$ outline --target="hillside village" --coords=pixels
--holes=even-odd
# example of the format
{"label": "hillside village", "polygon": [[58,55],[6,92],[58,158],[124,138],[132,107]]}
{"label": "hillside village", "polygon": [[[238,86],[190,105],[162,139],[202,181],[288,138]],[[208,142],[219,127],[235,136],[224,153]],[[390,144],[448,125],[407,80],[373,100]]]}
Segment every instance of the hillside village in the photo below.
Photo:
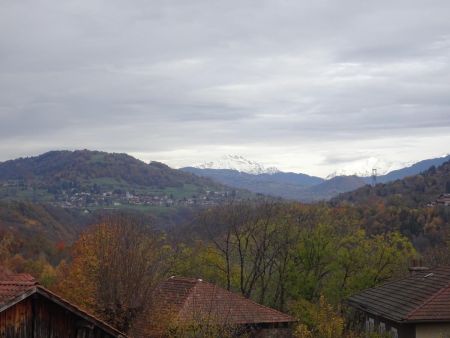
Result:
{"label": "hillside village", "polygon": [[231,197],[239,199],[240,193],[234,189],[213,191],[211,190],[200,190],[190,195],[180,196],[176,191],[172,193],[164,193],[164,189],[153,193],[144,191],[130,191],[119,188],[107,191],[96,185],[92,187],[72,187],[68,189],[37,189],[28,185],[22,181],[12,180],[5,182],[0,182],[0,197],[11,199],[18,198],[23,198],[32,201],[45,201],[50,204],[64,208],[117,208],[123,206],[141,206],[164,207],[168,208],[172,207],[189,206],[195,206],[204,207],[217,205],[227,199]]}
{"label": "hillside village", "polygon": [[218,205],[225,199],[229,197],[233,193],[214,191],[209,191],[188,197],[177,198],[172,194],[157,195],[135,194],[128,191],[121,192],[113,191],[109,191],[100,194],[85,192],[64,193],[55,197],[58,201],[52,202],[53,205],[65,208],[96,208],[100,207],[104,208],[126,206],[144,206],[167,207],[165,208],[184,206],[199,206],[204,207]]}

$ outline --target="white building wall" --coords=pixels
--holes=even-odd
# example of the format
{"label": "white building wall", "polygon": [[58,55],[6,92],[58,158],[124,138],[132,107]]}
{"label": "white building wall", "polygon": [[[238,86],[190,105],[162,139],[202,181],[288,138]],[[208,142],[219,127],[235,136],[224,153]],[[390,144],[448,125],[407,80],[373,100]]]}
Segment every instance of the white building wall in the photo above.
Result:
{"label": "white building wall", "polygon": [[434,324],[430,323],[431,324],[417,324],[416,327],[416,337],[414,338],[450,338],[450,324],[446,324],[438,323]]}

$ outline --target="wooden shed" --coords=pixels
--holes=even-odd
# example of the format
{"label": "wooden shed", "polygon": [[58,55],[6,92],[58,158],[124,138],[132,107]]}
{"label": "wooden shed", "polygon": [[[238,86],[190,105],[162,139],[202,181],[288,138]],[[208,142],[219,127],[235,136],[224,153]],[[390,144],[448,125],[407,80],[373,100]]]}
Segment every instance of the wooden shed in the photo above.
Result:
{"label": "wooden shed", "polygon": [[124,337],[126,336],[112,327],[75,306],[38,284],[33,277],[27,274],[16,274],[14,275],[0,275],[0,337],[15,338],[58,338],[105,338]]}

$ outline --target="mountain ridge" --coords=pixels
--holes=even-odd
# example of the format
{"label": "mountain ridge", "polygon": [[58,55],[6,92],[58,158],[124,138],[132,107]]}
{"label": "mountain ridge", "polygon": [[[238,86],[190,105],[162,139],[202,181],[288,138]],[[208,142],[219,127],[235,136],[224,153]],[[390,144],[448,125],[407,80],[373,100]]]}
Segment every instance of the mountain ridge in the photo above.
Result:
{"label": "mountain ridge", "polygon": [[[327,200],[340,194],[360,188],[367,184],[372,184],[373,180],[371,176],[362,177],[354,175],[340,175],[331,177],[327,179],[300,173],[286,173],[282,171],[268,175],[266,174],[255,174],[243,173],[236,170],[226,169],[221,169],[185,167],[179,169],[201,176],[207,177],[219,182],[233,187],[246,189],[253,192],[305,202],[312,202],[322,200]],[[424,160],[403,168],[392,171],[384,175],[380,175],[376,176],[376,182],[383,183],[393,181],[397,179],[417,174],[434,165],[437,166],[450,159],[450,155],[447,156]]]}
{"label": "mountain ridge", "polygon": [[384,183],[390,182],[399,179],[409,176],[415,175],[427,170],[433,166],[439,166],[446,162],[450,160],[450,154],[448,154],[443,156],[435,158],[422,160],[412,164],[404,168],[394,170],[386,174],[377,177],[377,182]]}
{"label": "mountain ridge", "polygon": [[[63,151],[56,150],[35,156],[0,162],[0,199],[14,199],[53,203],[65,207],[78,207],[89,206],[94,207],[129,204],[137,205],[168,206],[178,202],[185,205],[201,203],[206,205],[213,200],[219,201],[228,194],[239,190],[304,202],[312,202],[329,199],[343,193],[357,189],[373,182],[372,178],[352,175],[344,176],[336,176],[327,180],[320,177],[300,173],[282,172],[270,167],[268,169],[256,162],[248,160],[238,155],[229,155],[227,158],[238,163],[240,171],[233,169],[222,169],[189,167],[173,169],[163,163],[153,161],[149,164],[123,153],[109,153],[89,150]],[[450,156],[420,161],[411,166],[390,172],[376,177],[377,182],[383,183],[419,173],[433,165],[438,165],[450,158]]]}

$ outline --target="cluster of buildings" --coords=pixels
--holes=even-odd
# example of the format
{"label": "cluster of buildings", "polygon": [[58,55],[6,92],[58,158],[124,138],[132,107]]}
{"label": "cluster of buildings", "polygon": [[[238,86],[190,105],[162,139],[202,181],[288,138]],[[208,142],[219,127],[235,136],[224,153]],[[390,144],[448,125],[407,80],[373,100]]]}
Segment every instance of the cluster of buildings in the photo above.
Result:
{"label": "cluster of buildings", "polygon": [[[257,337],[291,337],[290,325],[296,321],[293,317],[268,307],[263,306],[241,296],[199,279],[171,277],[160,284],[154,292],[151,306],[136,319],[137,323],[129,337],[139,338],[150,337],[166,337],[169,326],[173,329],[175,324],[180,330],[177,336],[184,337],[183,328],[191,328],[196,324],[203,327],[209,325],[209,332],[220,332],[220,328],[231,327],[236,334]],[[29,274],[17,274],[15,275],[0,275],[0,337],[17,338],[52,338],[56,337],[79,338],[124,338],[128,336],[103,321],[86,312],[38,284]],[[211,331],[211,327],[218,330]]]}
{"label": "cluster of buildings", "polygon": [[65,208],[96,208],[128,206],[143,206],[166,207],[193,206],[211,206],[218,205],[230,196],[234,196],[238,193],[235,191],[226,191],[200,190],[190,195],[182,192],[179,195],[175,193],[167,193],[163,190],[159,191],[144,190],[136,191],[128,191],[124,189],[117,189],[106,191],[97,187],[68,187],[65,189],[58,188],[38,189],[28,186],[22,181],[6,181],[0,183],[0,188],[3,188],[2,196],[10,198],[28,198],[33,201],[37,201],[46,200],[57,206]]}
{"label": "cluster of buildings", "polygon": [[450,193],[445,193],[447,194],[443,194],[438,197],[435,202],[437,204],[435,205],[450,206]]}
{"label": "cluster of buildings", "polygon": [[[291,316],[254,302],[241,296],[200,279],[173,276],[164,281],[154,290],[151,305],[136,318],[136,325],[128,337],[166,337],[168,328],[179,328],[178,337],[185,337],[184,329],[195,329],[195,325],[219,329],[210,332],[212,337],[223,328],[233,328],[233,336],[260,337],[291,337],[297,320]],[[354,318],[358,318],[362,329],[366,331],[368,337],[375,333],[394,338],[441,338],[450,336],[450,267],[429,268],[412,268],[409,277],[396,280],[363,291],[349,298],[346,303],[354,310]],[[7,275],[3,273],[0,277],[0,337],[21,338],[71,337],[76,338],[124,338],[128,336],[41,286],[28,274]]]}
{"label": "cluster of buildings", "polygon": [[450,193],[444,193],[446,194],[441,194],[436,200],[428,204],[429,207],[439,206],[443,206],[446,207],[450,206]]}
{"label": "cluster of buildings", "polygon": [[124,205],[139,206],[174,207],[183,206],[210,206],[217,205],[229,196],[230,193],[225,191],[207,191],[198,193],[189,197],[177,197],[172,194],[164,194],[132,193],[127,191],[121,192],[108,191],[103,193],[85,192],[74,192],[70,194],[67,193],[56,196],[56,201],[52,204],[67,208],[111,207],[116,207]]}

